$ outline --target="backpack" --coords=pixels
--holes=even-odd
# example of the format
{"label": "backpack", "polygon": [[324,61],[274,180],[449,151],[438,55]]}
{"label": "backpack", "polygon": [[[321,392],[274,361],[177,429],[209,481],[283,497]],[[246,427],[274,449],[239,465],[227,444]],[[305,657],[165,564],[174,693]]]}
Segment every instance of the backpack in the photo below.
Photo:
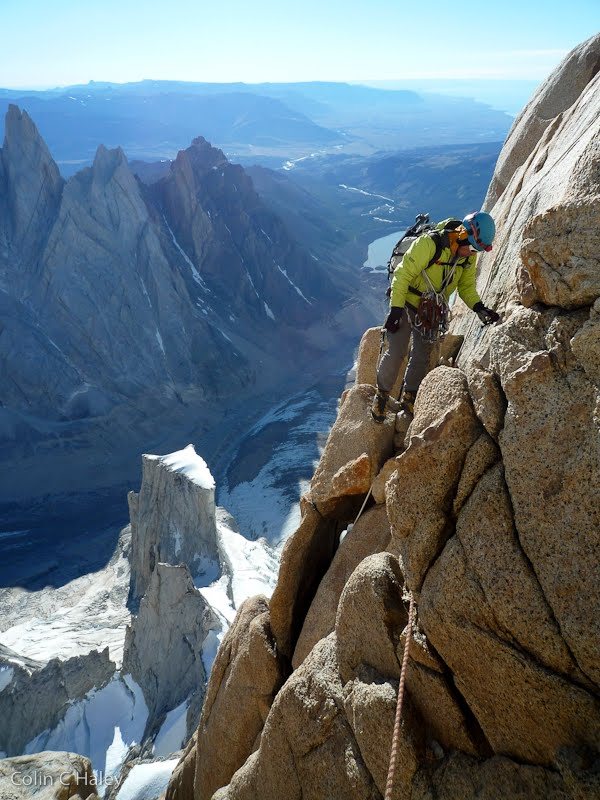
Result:
{"label": "backpack", "polygon": [[416,216],[415,224],[407,230],[395,246],[387,265],[388,275],[388,282],[391,282],[391,278],[396,268],[409,248],[416,239],[425,234],[429,235],[435,243],[435,253],[426,268],[437,262],[443,249],[449,246],[449,232],[454,231],[462,224],[461,220],[453,219],[447,220],[443,228],[430,222],[429,214],[422,213]]}

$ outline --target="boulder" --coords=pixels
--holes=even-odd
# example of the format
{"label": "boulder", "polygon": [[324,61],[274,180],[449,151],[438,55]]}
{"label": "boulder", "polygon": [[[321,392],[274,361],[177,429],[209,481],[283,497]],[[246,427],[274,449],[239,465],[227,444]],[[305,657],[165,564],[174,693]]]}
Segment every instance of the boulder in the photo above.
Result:
{"label": "boulder", "polygon": [[319,640],[329,635],[334,629],[340,595],[354,570],[367,556],[386,550],[390,536],[390,529],[385,506],[380,505],[366,511],[343,539],[328,570],[322,579],[312,603],[305,617],[304,622],[295,650],[292,663],[294,670],[298,667]]}
{"label": "boulder", "polygon": [[[305,661],[289,678],[277,696],[266,722],[258,751],[234,777],[227,788],[216,795],[219,800],[321,800],[325,798],[344,798],[348,800],[380,800],[381,795],[367,768],[345,713],[343,688],[337,667],[335,633],[317,644]],[[196,794],[197,800],[204,800],[204,795]]]}
{"label": "boulder", "polygon": [[215,514],[215,483],[203,459],[195,453],[193,444],[184,449],[166,456],[143,455],[142,483],[139,494],[130,491],[128,498],[132,533],[131,554],[131,584],[130,597],[135,604],[140,599],[148,587],[153,572],[159,562],[171,564],[187,564],[195,578],[211,564],[219,564]]}
{"label": "boulder", "polygon": [[501,454],[493,439],[484,431],[467,452],[453,504],[453,515],[456,517],[482,477],[489,469],[501,459]]}
{"label": "boulder", "polygon": [[506,402],[498,377],[476,361],[471,360],[461,366],[466,376],[470,395],[476,415],[490,436],[496,441],[504,423],[504,417],[506,409]]}
{"label": "boulder", "polygon": [[[363,335],[359,347],[355,382],[357,386],[361,384],[369,384],[373,386],[377,385],[376,380],[377,368],[380,358],[382,342],[381,333],[382,327],[368,328]],[[402,364],[395,383],[390,393],[392,397],[397,398],[401,390],[407,359],[405,359]],[[384,341],[384,350],[386,345]]]}
{"label": "boulder", "polygon": [[[219,788],[229,783],[233,775],[243,764],[257,746],[274,698],[283,682],[282,668],[270,627],[268,605],[265,597],[252,597],[242,604],[218,651],[212,670],[197,736],[194,800],[209,800]],[[192,800],[187,794],[173,794],[171,785],[169,791],[174,800]]]}
{"label": "boulder", "polygon": [[[311,482],[310,494],[319,511],[326,516],[340,516],[351,507],[348,502],[360,494],[365,494],[382,465],[393,452],[393,418],[390,414],[383,424],[375,424],[369,412],[376,389],[368,385],[359,385],[350,389],[331,430],[318,466]],[[343,480],[344,474],[356,478]]]}
{"label": "boulder", "polygon": [[397,460],[398,456],[387,460],[373,481],[372,486],[372,494],[373,498],[377,504],[384,504],[386,500],[386,485],[392,474],[397,468]]}
{"label": "boulder", "polygon": [[396,646],[407,621],[407,614],[402,602],[403,578],[397,560],[390,553],[380,553],[365,558],[354,571],[343,590],[339,603],[335,625],[340,678],[344,684],[356,677],[361,666],[368,666],[384,677],[400,678],[400,665],[396,652]]}
{"label": "boulder", "polygon": [[590,311],[589,320],[577,332],[570,341],[571,349],[575,357],[584,369],[589,380],[597,385],[600,385],[600,299],[597,299]]}
{"label": "boulder", "polygon": [[582,672],[598,686],[600,679],[597,645],[600,635],[600,597],[597,590],[596,555],[600,548],[600,483],[594,478],[600,473],[600,449],[596,408],[597,387],[590,382],[572,352],[570,342],[584,325],[586,311],[568,315],[521,309],[492,336],[490,356],[492,367],[499,375],[508,404],[503,431],[499,439],[518,539],[537,579],[566,644]]}
{"label": "boulder", "polygon": [[[343,691],[345,712],[363,759],[381,795],[385,795],[394,729],[397,700],[398,682],[383,680],[375,671],[363,670],[361,674],[362,679],[356,678],[346,684]],[[422,759],[426,758],[426,745],[423,726],[411,703],[411,697],[408,693],[404,698],[402,719],[399,734],[392,794],[392,800],[404,800],[410,796],[412,781]]]}
{"label": "boulder", "polygon": [[334,520],[325,520],[312,503],[308,495],[301,500],[302,519],[298,529],[287,541],[282,552],[278,578],[270,603],[270,623],[277,645],[278,651],[291,660],[307,613],[312,603],[322,578],[329,568],[335,553],[341,528]]}
{"label": "boulder", "polygon": [[575,796],[568,792],[561,777],[553,770],[519,763],[503,756],[497,756],[481,761],[462,753],[457,752],[436,763],[422,767],[416,775],[413,782],[411,800],[508,800],[532,800],[536,798],[540,800],[574,800]]}
{"label": "boulder", "polygon": [[34,755],[27,755],[0,760],[0,796],[5,800],[82,800],[89,798],[97,800],[97,785],[90,761],[84,757],[73,753],[45,751]]}
{"label": "boulder", "polygon": [[473,410],[465,377],[460,370],[440,366],[425,378],[417,396],[414,419],[408,433],[408,447],[396,460],[397,468],[386,484],[386,501],[392,532],[391,550],[401,556],[408,586],[413,591],[419,590],[427,570],[440,552],[452,529],[452,499],[458,485],[463,463],[469,450],[480,435],[481,427]]}
{"label": "boulder", "polygon": [[[492,566],[489,577],[498,583],[493,595],[489,582],[485,593],[459,536],[453,536],[425,578],[419,605],[419,616],[428,638],[452,673],[454,684],[478,722],[493,751],[530,763],[551,765],[558,749],[573,742],[588,743],[591,748],[597,747],[600,735],[600,710],[594,696],[577,684],[547,668],[514,641],[508,632],[497,622],[495,601],[503,585],[502,576],[497,579]],[[547,635],[545,630],[532,630],[530,636],[541,638]],[[516,619],[518,612],[514,609],[508,609]],[[528,615],[522,622],[525,627],[529,621]]]}
{"label": "boulder", "polygon": [[525,225],[520,255],[524,267],[518,276],[518,285],[522,286],[521,297],[523,304],[529,307],[539,302],[549,306],[559,306],[568,309],[591,305],[600,294],[600,261],[598,252],[600,237],[596,229],[600,210],[600,195],[587,198],[579,198],[575,201],[552,207],[532,217]]}

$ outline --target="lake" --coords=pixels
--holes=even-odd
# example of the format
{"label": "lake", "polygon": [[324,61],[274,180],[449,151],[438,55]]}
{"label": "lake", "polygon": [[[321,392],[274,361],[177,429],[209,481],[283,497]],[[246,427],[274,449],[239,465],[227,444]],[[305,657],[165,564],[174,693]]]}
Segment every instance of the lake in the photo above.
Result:
{"label": "lake", "polygon": [[392,252],[395,245],[405,232],[404,230],[399,230],[379,238],[370,243],[368,247],[368,252],[367,259],[362,266],[374,272],[378,272],[385,271]]}

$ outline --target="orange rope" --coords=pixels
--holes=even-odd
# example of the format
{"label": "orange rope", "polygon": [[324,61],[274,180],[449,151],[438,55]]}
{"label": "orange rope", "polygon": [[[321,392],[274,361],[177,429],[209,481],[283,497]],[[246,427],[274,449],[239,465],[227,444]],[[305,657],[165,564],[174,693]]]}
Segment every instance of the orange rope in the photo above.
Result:
{"label": "orange rope", "polygon": [[409,648],[412,631],[415,609],[414,599],[411,591],[407,628],[401,671],[395,721],[387,780],[384,800],[391,800],[398,753],[401,724],[402,708],[405,684],[406,672],[409,654]]}

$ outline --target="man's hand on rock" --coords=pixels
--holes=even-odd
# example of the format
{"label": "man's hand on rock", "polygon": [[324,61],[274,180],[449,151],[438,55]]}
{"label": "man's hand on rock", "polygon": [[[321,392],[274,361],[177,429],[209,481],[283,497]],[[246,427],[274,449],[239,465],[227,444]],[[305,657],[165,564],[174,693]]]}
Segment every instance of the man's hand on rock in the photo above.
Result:
{"label": "man's hand on rock", "polygon": [[478,302],[473,306],[473,310],[478,316],[483,325],[490,325],[500,320],[500,315],[492,309],[486,307],[482,302]]}

